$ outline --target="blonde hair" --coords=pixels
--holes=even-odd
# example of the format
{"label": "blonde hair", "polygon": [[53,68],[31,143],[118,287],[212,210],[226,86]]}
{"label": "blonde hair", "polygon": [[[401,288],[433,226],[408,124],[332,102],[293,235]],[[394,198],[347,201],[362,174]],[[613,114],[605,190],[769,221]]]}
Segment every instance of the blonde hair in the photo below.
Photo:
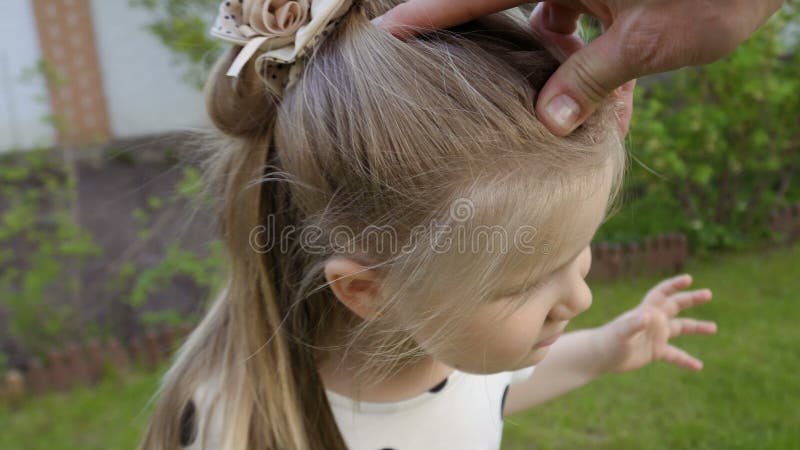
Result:
{"label": "blonde hair", "polygon": [[[403,43],[368,22],[401,1],[385,0],[363,3],[352,10],[310,58],[302,78],[279,99],[269,95],[260,79],[259,64],[251,61],[236,81],[224,75],[239,48],[231,48],[218,62],[205,88],[208,113],[219,132],[202,138],[208,194],[214,199],[229,262],[225,285],[164,376],[154,412],[141,443],[140,449],[180,449],[181,422],[192,418],[187,408],[196,390],[213,385],[210,404],[219,418],[219,449],[346,449],[316,369],[323,338],[337,325],[347,330],[346,349],[368,357],[356,380],[359,385],[376,381],[426,354],[410,335],[433,317],[447,317],[447,325],[425,347],[434,350],[462,320],[496,293],[498,275],[514,267],[529,267],[532,281],[552,270],[563,240],[564,224],[574,222],[579,203],[612,175],[610,206],[617,197],[627,159],[614,119],[614,105],[607,105],[568,138],[550,134],[533,113],[537,92],[559,64],[530,33],[523,12],[516,8],[445,30],[432,31]],[[441,237],[422,225],[434,222],[465,227],[468,233],[486,226],[536,227],[537,242],[549,244],[549,252],[480,252],[437,251],[432,245],[378,247],[367,245],[374,229],[388,229],[400,245],[415,242],[440,243]],[[386,300],[371,320],[361,320],[325,288],[324,263],[331,255],[346,255],[381,273]],[[293,235],[272,246],[256,247],[253,230],[264,231],[269,224],[272,230],[315,230],[307,235]],[[333,245],[344,228],[353,234],[344,245]],[[196,439],[204,439],[208,430],[201,420]]]}

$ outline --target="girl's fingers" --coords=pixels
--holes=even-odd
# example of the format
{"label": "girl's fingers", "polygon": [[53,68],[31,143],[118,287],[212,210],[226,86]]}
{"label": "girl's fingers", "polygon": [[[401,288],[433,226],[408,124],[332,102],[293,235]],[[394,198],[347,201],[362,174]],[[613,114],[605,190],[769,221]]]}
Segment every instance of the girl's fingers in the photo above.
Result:
{"label": "girl's fingers", "polygon": [[692,281],[691,275],[687,274],[684,274],[663,280],[650,290],[646,298],[649,300],[648,303],[660,304],[675,293],[691,285]]}
{"label": "girl's fingers", "polygon": [[622,325],[621,331],[619,332],[619,336],[626,338],[628,338],[645,329],[649,323],[649,315],[645,312],[638,312],[626,318]]}
{"label": "girl's fingers", "polygon": [[712,293],[710,289],[702,289],[686,292],[682,292],[675,294],[671,297],[678,309],[673,313],[676,314],[685,309],[710,301],[712,297]]}
{"label": "girl's fingers", "polygon": [[700,371],[703,367],[703,363],[683,350],[671,345],[668,345],[662,356],[659,359],[690,370]]}
{"label": "girl's fingers", "polygon": [[694,334],[709,335],[717,333],[717,326],[715,322],[698,320],[689,318],[681,318],[679,319],[673,319],[669,321],[669,330],[670,328],[669,338],[677,337],[681,335]]}

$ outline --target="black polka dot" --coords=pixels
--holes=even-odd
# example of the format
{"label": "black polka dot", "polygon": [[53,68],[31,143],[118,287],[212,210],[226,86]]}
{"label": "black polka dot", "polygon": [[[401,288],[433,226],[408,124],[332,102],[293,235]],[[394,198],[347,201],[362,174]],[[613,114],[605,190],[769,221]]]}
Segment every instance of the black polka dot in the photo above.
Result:
{"label": "black polka dot", "polygon": [[379,450],[395,450],[392,448],[386,447],[381,449]]}
{"label": "black polka dot", "polygon": [[429,392],[434,393],[436,393],[442,390],[445,386],[447,382],[449,377],[447,378],[446,378],[438,384],[429,390]]}
{"label": "black polka dot", "polygon": [[506,398],[510,385],[506,385],[501,402],[500,415],[501,420],[503,420],[503,414],[504,406],[506,399]]}
{"label": "black polka dot", "polygon": [[196,437],[196,410],[193,401],[189,401],[183,409],[180,420],[180,445],[184,447],[191,445],[194,441]]}
{"label": "black polka dot", "polygon": [[226,6],[230,6],[230,1],[227,1],[225,4]]}

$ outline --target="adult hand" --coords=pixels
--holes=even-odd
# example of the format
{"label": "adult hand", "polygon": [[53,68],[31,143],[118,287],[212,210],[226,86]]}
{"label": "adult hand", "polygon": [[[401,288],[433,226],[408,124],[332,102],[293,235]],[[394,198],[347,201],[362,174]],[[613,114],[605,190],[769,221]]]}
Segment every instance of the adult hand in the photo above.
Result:
{"label": "adult hand", "polygon": [[[586,120],[607,96],[629,81],[644,75],[672,70],[686,66],[710,63],[728,54],[745,40],[784,4],[782,0],[606,0],[552,0],[540,2],[530,19],[535,32],[542,37],[545,44],[567,49],[565,53],[568,57],[540,92],[536,107],[537,116],[554,134],[567,135]],[[528,2],[516,0],[411,0],[397,6],[372,22],[401,39],[416,35],[420,27],[447,28]],[[588,14],[600,19],[606,32],[584,47],[575,47],[576,39],[573,34],[580,14]]]}
{"label": "adult hand", "polygon": [[[539,2],[531,15],[530,20],[531,27],[542,43],[563,64],[573,54],[584,48],[584,43],[575,33],[577,29],[577,22],[579,15],[571,11],[560,9],[558,5]],[[610,94],[618,106],[615,111],[620,129],[623,137],[627,135],[633,113],[634,92],[637,80],[633,79],[615,90]],[[559,28],[552,28],[547,25],[553,11],[557,14],[564,14],[568,20]],[[550,130],[557,134],[566,134],[557,130]],[[544,122],[551,126],[550,122]]]}

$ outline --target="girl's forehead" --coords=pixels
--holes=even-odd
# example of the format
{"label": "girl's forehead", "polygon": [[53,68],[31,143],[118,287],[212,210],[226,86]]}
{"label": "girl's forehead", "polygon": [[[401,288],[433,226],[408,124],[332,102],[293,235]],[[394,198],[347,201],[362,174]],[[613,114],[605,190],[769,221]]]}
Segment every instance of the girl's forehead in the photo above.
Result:
{"label": "girl's forehead", "polygon": [[443,298],[453,297],[494,295],[512,288],[525,286],[569,262],[590,244],[593,237],[606,215],[611,185],[609,178],[599,175],[570,183],[564,182],[565,190],[557,191],[548,201],[548,191],[539,180],[529,180],[529,189],[523,189],[511,183],[512,187],[507,189],[502,185],[500,190],[481,189],[476,198],[467,193],[467,198],[475,198],[468,220],[456,222],[456,228],[448,237],[448,251],[424,252],[427,263],[448,270],[434,271],[421,284]]}
{"label": "girl's forehead", "polygon": [[566,214],[561,215],[559,219],[546,224],[542,240],[538,241],[538,251],[528,252],[523,249],[515,249],[509,256],[506,267],[510,270],[505,270],[500,274],[504,286],[522,286],[545,273],[549,273],[561,267],[574,259],[588,246],[605,218],[608,201],[608,185],[602,188],[595,190],[584,200],[575,204],[576,208]]}

